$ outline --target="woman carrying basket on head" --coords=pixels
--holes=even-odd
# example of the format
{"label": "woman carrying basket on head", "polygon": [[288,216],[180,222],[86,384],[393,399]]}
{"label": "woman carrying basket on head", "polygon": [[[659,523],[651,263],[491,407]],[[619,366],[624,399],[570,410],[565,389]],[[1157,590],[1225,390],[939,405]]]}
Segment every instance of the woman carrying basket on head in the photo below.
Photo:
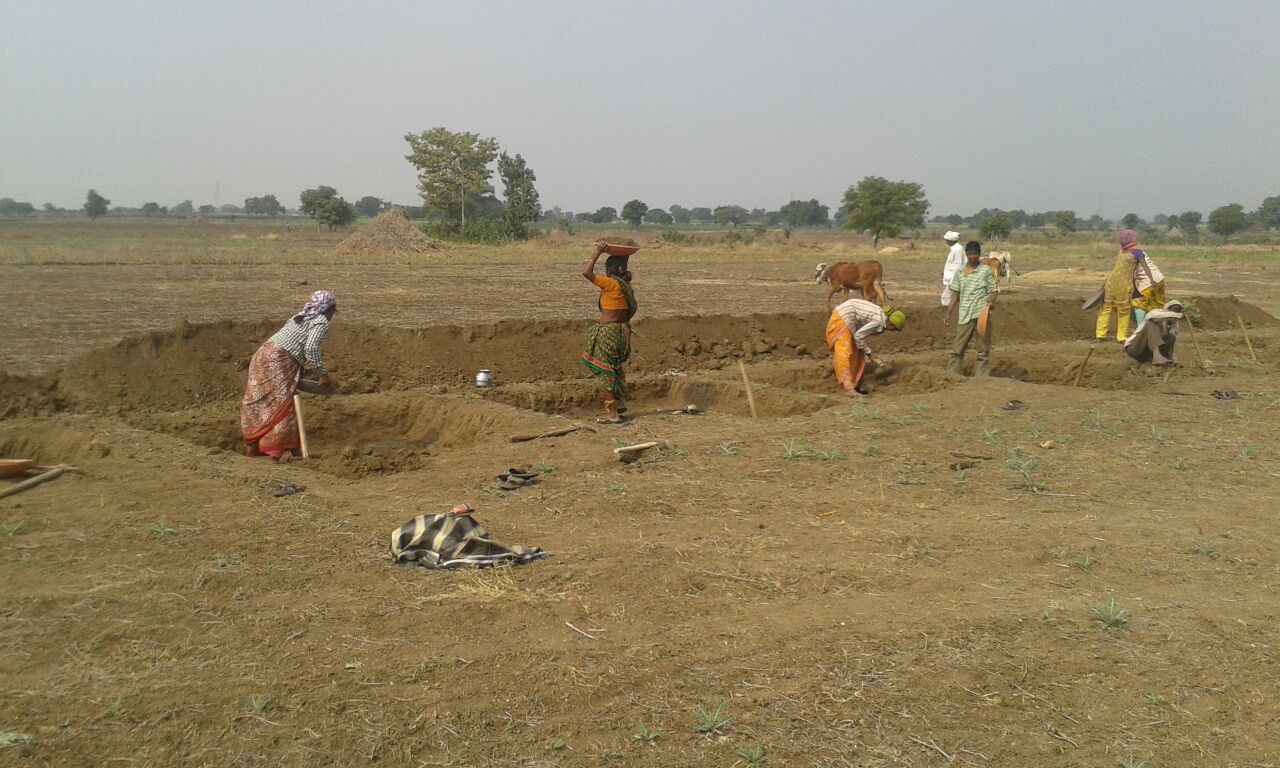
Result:
{"label": "woman carrying basket on head", "polygon": [[[251,456],[269,455],[277,459],[300,448],[300,436],[293,398],[301,383],[304,391],[327,393],[337,386],[323,364],[320,348],[337,308],[335,295],[326,289],[313,292],[305,306],[255,352],[250,364],[247,384],[241,411],[242,432],[247,454]],[[303,365],[310,365],[319,377],[319,387],[301,381]]]}
{"label": "woman carrying basket on head", "polygon": [[[631,284],[632,276],[628,269],[628,257],[639,248],[631,246],[618,246],[601,241],[594,244],[595,250],[582,269],[583,277],[594,284],[601,292],[598,300],[599,320],[589,331],[581,359],[602,385],[602,398],[606,414],[602,422],[619,423],[625,410],[625,376],[623,367],[629,358],[631,334],[630,322],[637,310],[637,304]],[[596,262],[603,253],[609,253],[603,278],[595,273]]]}

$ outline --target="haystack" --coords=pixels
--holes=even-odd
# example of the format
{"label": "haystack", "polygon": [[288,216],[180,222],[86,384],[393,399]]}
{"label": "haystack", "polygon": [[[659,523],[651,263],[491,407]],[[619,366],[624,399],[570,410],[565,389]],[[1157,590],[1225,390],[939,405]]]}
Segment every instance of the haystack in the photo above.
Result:
{"label": "haystack", "polygon": [[358,229],[336,246],[332,252],[337,255],[356,256],[413,256],[434,254],[444,252],[441,247],[411,224],[402,208],[394,207],[374,218],[368,225]]}

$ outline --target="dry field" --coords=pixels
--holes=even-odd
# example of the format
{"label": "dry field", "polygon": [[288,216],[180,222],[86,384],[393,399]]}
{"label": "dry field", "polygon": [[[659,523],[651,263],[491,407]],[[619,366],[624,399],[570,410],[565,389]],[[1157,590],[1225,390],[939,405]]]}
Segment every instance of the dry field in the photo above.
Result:
{"label": "dry field", "polygon": [[[1178,349],[1184,366],[1165,373],[1133,368],[1114,343],[1096,349],[1078,388],[1072,386],[1090,344],[1092,317],[1077,308],[1113,260],[1113,245],[1083,238],[1010,244],[1023,275],[996,312],[995,377],[979,384],[942,373],[948,339],[935,310],[940,241],[884,257],[889,294],[908,309],[909,329],[872,341],[894,368],[859,402],[838,395],[822,343],[824,290],[811,282],[815,262],[870,257],[866,241],[827,231],[728,246],[715,231],[686,246],[652,241],[633,261],[641,305],[632,375],[638,412],[697,403],[702,416],[643,415],[620,427],[595,426],[564,437],[512,445],[509,435],[590,420],[595,405],[576,358],[596,298],[577,270],[591,232],[502,248],[458,247],[431,259],[341,261],[327,252],[340,238],[302,224],[107,222],[0,225],[0,455],[74,464],[81,470],[0,503],[0,765],[387,766],[1280,766],[1280,652],[1276,648],[1280,393],[1280,286],[1270,275],[1280,249],[1186,245],[1151,247],[1176,297],[1196,297],[1203,370],[1188,336]],[[318,286],[336,290],[341,308],[325,352],[343,392],[307,401],[315,458],[283,464],[237,456],[237,411],[247,357]],[[514,569],[437,573],[390,564],[388,534],[408,517],[466,501],[498,540],[543,546],[553,557]],[[517,464],[545,472],[534,487],[496,491],[491,476]],[[629,466],[614,461],[612,446],[652,438],[663,445]],[[735,363],[742,357],[756,386],[760,418],[750,418]],[[272,478],[307,486],[305,493],[278,499],[259,486]],[[500,387],[479,393],[467,384],[478,367],[493,368]],[[1247,326],[1259,363],[1246,350],[1236,316]],[[1241,397],[1219,402],[1210,393],[1230,387]]]}

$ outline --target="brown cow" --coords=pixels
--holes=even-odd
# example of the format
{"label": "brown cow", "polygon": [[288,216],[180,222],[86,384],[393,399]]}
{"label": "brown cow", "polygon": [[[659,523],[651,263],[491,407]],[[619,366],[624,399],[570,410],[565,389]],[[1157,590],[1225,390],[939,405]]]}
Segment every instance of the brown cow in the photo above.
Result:
{"label": "brown cow", "polygon": [[889,301],[883,286],[882,277],[883,271],[880,262],[871,260],[857,263],[837,262],[829,266],[824,263],[818,264],[815,270],[815,282],[819,284],[825,281],[831,286],[827,299],[827,305],[829,309],[835,292],[844,291],[846,298],[850,290],[857,289],[865,300],[874,300],[883,307]]}

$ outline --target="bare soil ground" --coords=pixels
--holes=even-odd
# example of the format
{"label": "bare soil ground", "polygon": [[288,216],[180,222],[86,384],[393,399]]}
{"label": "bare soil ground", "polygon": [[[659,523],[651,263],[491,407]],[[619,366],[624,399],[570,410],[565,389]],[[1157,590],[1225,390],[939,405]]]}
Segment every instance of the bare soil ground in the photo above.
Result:
{"label": "bare soil ground", "polygon": [[[1109,243],[1012,244],[1023,273],[996,314],[995,377],[978,383],[942,372],[949,339],[935,312],[937,250],[884,257],[889,295],[907,305],[909,329],[872,342],[892,365],[857,402],[838,394],[822,344],[824,290],[811,283],[814,262],[869,257],[866,243],[832,234],[765,237],[748,246],[653,244],[634,259],[641,305],[632,375],[638,417],[620,427],[596,426],[592,387],[575,362],[595,297],[575,269],[590,234],[503,249],[453,248],[428,262],[335,259],[327,250],[341,238],[276,225],[0,226],[0,455],[70,463],[82,470],[0,502],[0,746],[0,765],[396,765],[481,766],[877,765],[1280,766],[1276,581],[1280,334],[1267,251],[1153,247],[1175,296],[1196,296],[1204,371],[1187,336],[1179,345],[1182,367],[1163,373],[1131,366],[1115,344],[1096,347],[1079,387],[1072,386],[1089,347],[1093,317],[1077,308],[1112,259]],[[343,392],[306,401],[315,458],[280,464],[237,456],[237,407],[250,354],[318,286],[338,292],[341,310],[325,350]],[[410,517],[465,501],[499,540],[544,546],[554,557],[515,569],[441,573],[392,565],[385,551],[391,531]],[[491,476],[517,464],[545,472],[534,487],[498,492]],[[508,436],[576,422],[589,427],[564,437],[512,445]],[[613,445],[653,439],[663,444],[632,465],[616,462]],[[759,419],[750,419],[736,364],[742,358],[757,389]],[[272,478],[307,486],[303,494],[278,499],[259,487]],[[479,367],[493,368],[499,387],[478,392],[468,382]],[[1251,361],[1235,317],[1247,325],[1260,364]],[[702,415],[654,415],[693,402]]]}

